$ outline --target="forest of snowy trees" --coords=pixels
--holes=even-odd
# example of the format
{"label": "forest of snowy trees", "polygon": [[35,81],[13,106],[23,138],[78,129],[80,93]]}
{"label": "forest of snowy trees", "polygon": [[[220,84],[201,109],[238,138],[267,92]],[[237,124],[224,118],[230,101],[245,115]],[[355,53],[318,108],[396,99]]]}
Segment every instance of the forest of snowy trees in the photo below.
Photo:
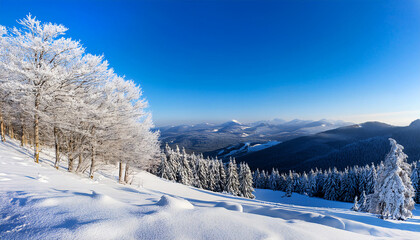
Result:
{"label": "forest of snowy trees", "polygon": [[18,21],[20,28],[8,28],[0,26],[0,132],[3,142],[7,133],[12,138],[20,140],[22,146],[32,146],[34,150],[34,162],[39,162],[41,149],[50,148],[55,149],[55,167],[58,168],[60,160],[67,159],[69,172],[81,172],[89,171],[89,175],[92,179],[95,171],[101,164],[120,164],[120,182],[128,181],[129,166],[146,167],[159,155],[158,133],[151,131],[152,124],[151,115],[146,111],[147,103],[142,96],[141,88],[133,82],[118,76],[103,57],[86,53],[80,42],[64,37],[67,28],[61,25],[50,23],[42,23],[30,15]]}
{"label": "forest of snowy trees", "polygon": [[323,171],[318,169],[308,172],[298,173],[290,171],[288,174],[282,173],[275,169],[270,173],[263,171],[256,170],[253,174],[253,186],[257,188],[277,190],[286,192],[286,196],[291,196],[292,192],[323,198],[329,200],[351,202],[357,199],[360,204],[356,209],[380,214],[384,218],[390,218],[403,220],[409,217],[414,206],[414,201],[420,204],[420,166],[418,161],[414,162],[410,165],[406,161],[407,156],[403,152],[403,147],[390,138],[391,149],[384,161],[376,166],[374,164],[361,167],[358,166],[348,167],[343,171],[339,171],[335,168]]}
{"label": "forest of snowy trees", "polygon": [[161,163],[157,171],[158,176],[169,180],[196,187],[216,192],[226,192],[236,196],[240,196],[248,198],[254,198],[253,191],[252,173],[249,167],[246,163],[239,163],[239,170],[234,158],[230,160],[226,167],[221,160],[215,159],[204,159],[203,155],[187,154],[184,147],[181,152],[177,146],[175,150],[166,145],[164,153],[162,152]]}

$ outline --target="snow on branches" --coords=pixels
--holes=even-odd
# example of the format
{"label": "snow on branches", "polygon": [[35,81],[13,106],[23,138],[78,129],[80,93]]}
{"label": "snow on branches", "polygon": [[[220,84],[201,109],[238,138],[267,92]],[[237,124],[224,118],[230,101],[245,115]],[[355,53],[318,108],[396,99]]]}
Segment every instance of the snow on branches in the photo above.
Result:
{"label": "snow on branches", "polygon": [[253,191],[253,179],[251,171],[249,167],[246,163],[240,163],[238,173],[238,167],[234,159],[230,159],[230,160],[226,167],[221,160],[215,159],[206,159],[201,155],[191,154],[187,154],[183,148],[181,152],[177,146],[175,150],[171,149],[166,143],[165,151],[161,157],[161,163],[159,167],[157,175],[168,180],[216,192],[226,192],[235,196],[240,196],[248,198],[254,198]]}
{"label": "snow on branches", "polygon": [[68,159],[68,171],[84,172],[90,167],[90,178],[101,164],[119,162],[120,166],[125,165],[126,177],[129,165],[137,167],[147,167],[159,152],[158,133],[150,131],[153,126],[150,113],[146,112],[147,104],[138,85],[117,75],[104,58],[87,53],[81,43],[65,36],[67,28],[60,24],[44,23],[29,15],[18,22],[21,27],[8,29],[0,25],[0,128],[3,142],[6,127],[11,137],[20,139],[23,147],[29,140],[34,149],[34,161],[38,163],[41,146],[54,147],[56,155],[55,165],[58,169],[60,159],[64,156]]}
{"label": "snow on branches", "polygon": [[411,166],[406,162],[407,156],[403,151],[403,146],[399,145],[394,139],[390,138],[391,149],[385,159],[383,166],[379,169],[377,179],[374,188],[374,193],[368,196],[369,207],[368,212],[379,214],[383,218],[388,219],[405,220],[410,217],[412,217],[412,211],[414,208],[414,202],[413,198],[415,194],[410,177],[411,173]]}

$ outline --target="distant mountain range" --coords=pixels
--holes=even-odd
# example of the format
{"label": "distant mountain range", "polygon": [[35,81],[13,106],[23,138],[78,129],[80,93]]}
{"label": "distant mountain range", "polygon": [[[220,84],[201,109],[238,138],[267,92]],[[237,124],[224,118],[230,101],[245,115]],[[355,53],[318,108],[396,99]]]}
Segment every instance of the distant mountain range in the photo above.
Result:
{"label": "distant mountain range", "polygon": [[[204,123],[193,125],[182,125],[161,127],[157,128],[161,133],[161,140],[163,144],[167,143],[173,147],[176,145],[183,147],[189,152],[206,153],[204,152],[220,151],[224,148],[230,147],[233,145],[243,144],[245,146],[241,151],[245,150],[245,148],[252,147],[258,144],[259,147],[255,148],[259,150],[277,143],[282,142],[299,137],[313,134],[343,126],[352,125],[342,121],[333,121],[325,120],[313,121],[296,119],[291,121],[286,121],[279,119],[275,119],[270,121],[261,121],[244,124],[234,120],[219,124]],[[237,152],[231,156],[236,157],[242,155]],[[235,146],[232,149],[239,147]]]}
{"label": "distant mountain range", "polygon": [[274,167],[282,171],[287,171],[290,169],[298,171],[308,171],[314,167],[325,169],[335,166],[342,169],[348,166],[369,164],[373,162],[378,163],[383,160],[390,148],[388,138],[393,137],[397,142],[405,147],[404,151],[408,156],[408,162],[416,161],[420,159],[420,120],[416,120],[406,127],[399,127],[377,122],[368,122],[361,124],[356,124],[322,132],[313,135],[300,137],[277,144],[259,151],[252,151],[237,157],[237,162],[247,162],[252,169],[261,169],[270,170]]}

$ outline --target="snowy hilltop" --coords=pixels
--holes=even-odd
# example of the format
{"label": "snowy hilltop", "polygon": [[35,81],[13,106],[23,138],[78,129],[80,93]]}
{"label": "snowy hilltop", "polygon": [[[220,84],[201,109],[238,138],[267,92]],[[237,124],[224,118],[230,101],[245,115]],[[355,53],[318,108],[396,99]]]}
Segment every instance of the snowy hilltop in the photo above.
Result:
{"label": "snowy hilltop", "polygon": [[[203,123],[191,125],[163,126],[159,127],[161,134],[160,138],[163,143],[168,143],[173,147],[177,146],[184,147],[189,151],[200,152],[207,152],[214,156],[223,148],[233,147],[238,144],[247,142],[255,144],[263,144],[271,141],[271,143],[284,141],[296,138],[301,136],[305,136],[344,126],[352,125],[351,123],[340,121],[333,121],[324,119],[316,121],[294,119],[296,120],[286,121],[279,119],[275,119],[270,121],[260,121],[248,123],[242,123],[236,120],[232,120],[221,124]],[[258,148],[254,150],[262,150]]]}
{"label": "snowy hilltop", "polygon": [[104,166],[98,170],[93,180],[88,178],[88,173],[81,175],[66,172],[66,166],[61,165],[57,171],[54,167],[53,152],[46,152],[40,159],[40,164],[34,163],[31,153],[26,149],[19,147],[15,140],[0,143],[0,187],[0,239],[377,239],[420,239],[420,211],[413,210],[414,217],[404,222],[380,219],[374,214],[357,212],[350,210],[352,204],[309,197],[295,193],[289,198],[283,197],[285,192],[257,189],[255,193],[256,199],[248,199],[209,191],[164,180],[143,171],[136,171],[131,185],[117,184],[118,174],[118,166]]}

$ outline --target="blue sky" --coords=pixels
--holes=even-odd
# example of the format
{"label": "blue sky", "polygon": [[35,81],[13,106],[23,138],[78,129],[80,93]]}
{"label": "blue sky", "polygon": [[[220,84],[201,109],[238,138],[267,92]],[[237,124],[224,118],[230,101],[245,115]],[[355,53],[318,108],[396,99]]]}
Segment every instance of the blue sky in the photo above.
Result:
{"label": "blue sky", "polygon": [[141,84],[157,125],[202,122],[217,122],[234,119],[246,122],[257,120],[278,118],[291,119],[339,119],[356,122],[376,120],[402,125],[420,117],[420,1],[408,1],[365,0],[359,1],[337,0],[316,0],[194,1],[155,1],[63,1],[10,1],[0,0],[0,25],[15,26],[17,20],[30,13],[42,21],[61,23],[69,28],[68,36],[82,41],[88,52],[96,54],[104,54],[117,73]]}

